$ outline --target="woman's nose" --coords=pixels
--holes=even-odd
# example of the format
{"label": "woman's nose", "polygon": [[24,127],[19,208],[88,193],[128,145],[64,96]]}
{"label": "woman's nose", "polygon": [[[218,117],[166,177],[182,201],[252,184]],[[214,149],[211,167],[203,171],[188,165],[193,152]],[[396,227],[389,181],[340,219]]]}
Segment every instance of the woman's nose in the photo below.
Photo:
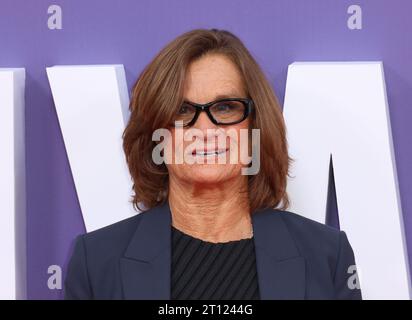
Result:
{"label": "woman's nose", "polygon": [[200,113],[193,127],[197,129],[203,130],[208,129],[214,129],[218,127],[211,121],[206,113],[207,112],[200,112]]}

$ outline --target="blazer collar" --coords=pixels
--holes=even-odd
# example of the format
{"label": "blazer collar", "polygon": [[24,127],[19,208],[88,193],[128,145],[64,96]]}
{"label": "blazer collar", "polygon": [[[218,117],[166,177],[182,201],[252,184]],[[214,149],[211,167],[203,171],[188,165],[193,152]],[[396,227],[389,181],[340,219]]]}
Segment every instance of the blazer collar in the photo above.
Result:
{"label": "blazer collar", "polygon": [[[171,253],[171,215],[168,201],[161,205],[141,214],[141,220],[120,262],[120,268],[122,280],[124,297],[128,299],[170,299]],[[305,299],[305,261],[299,252],[279,210],[272,209],[258,210],[252,214],[252,222],[253,226],[259,289],[261,299]]]}

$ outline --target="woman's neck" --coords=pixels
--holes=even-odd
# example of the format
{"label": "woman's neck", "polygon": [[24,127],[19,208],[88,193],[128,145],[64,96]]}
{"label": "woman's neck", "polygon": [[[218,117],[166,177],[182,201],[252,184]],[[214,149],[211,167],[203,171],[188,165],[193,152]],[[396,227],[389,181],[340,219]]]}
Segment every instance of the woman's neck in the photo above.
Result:
{"label": "woman's neck", "polygon": [[197,238],[210,242],[224,242],[242,239],[249,238],[253,235],[249,203],[249,198],[247,190],[247,176],[242,176],[237,179],[226,181],[218,185],[200,185],[186,184],[171,178],[169,181],[169,204],[172,216],[172,225],[183,232]]}

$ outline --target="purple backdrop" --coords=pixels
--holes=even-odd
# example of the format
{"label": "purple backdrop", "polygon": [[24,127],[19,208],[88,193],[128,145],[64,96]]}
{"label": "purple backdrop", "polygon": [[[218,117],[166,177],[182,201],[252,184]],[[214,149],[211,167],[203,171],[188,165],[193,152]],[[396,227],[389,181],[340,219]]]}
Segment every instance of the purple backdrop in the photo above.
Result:
{"label": "purple backdrop", "polygon": [[[412,0],[360,0],[356,1],[336,0],[262,0],[258,1],[238,0],[184,0],[110,1],[92,0],[48,1],[0,0],[0,67],[26,67],[26,124],[27,220],[27,298],[53,299],[62,298],[62,290],[49,290],[47,286],[47,267],[53,264],[66,265],[73,238],[85,230],[45,70],[47,66],[63,64],[124,64],[129,90],[141,70],[164,45],[178,35],[192,28],[221,28],[230,30],[242,39],[264,69],[283,103],[287,66],[297,60],[382,60],[384,64],[398,173],[410,261],[412,266],[412,150],[410,146],[412,110],[412,39],[410,35],[412,30]],[[360,4],[363,14],[363,29],[354,31],[347,28],[347,7],[352,4]],[[47,8],[53,4],[61,5],[63,14],[63,30],[49,30],[47,26]]]}

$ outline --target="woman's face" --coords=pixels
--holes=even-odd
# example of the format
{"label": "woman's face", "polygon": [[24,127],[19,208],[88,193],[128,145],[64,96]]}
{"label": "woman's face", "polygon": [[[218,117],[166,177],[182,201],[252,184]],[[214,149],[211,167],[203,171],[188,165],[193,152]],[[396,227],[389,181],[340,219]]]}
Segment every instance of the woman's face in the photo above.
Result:
{"label": "woman's face", "polygon": [[[249,127],[249,119],[233,125],[214,125],[205,112],[201,112],[195,123],[191,127],[172,128],[172,146],[170,150],[174,159],[177,152],[178,156],[184,155],[183,163],[176,164],[174,160],[172,164],[167,164],[170,178],[195,185],[205,186],[210,185],[218,185],[223,182],[239,177],[241,173],[241,168],[245,166],[240,159],[247,154],[248,139],[241,138],[241,128],[245,133]],[[190,102],[204,104],[223,97],[232,98],[246,98],[242,77],[237,68],[226,56],[219,54],[208,54],[190,63],[188,68],[184,90],[184,99]],[[177,138],[176,131],[180,133],[185,139]]]}

